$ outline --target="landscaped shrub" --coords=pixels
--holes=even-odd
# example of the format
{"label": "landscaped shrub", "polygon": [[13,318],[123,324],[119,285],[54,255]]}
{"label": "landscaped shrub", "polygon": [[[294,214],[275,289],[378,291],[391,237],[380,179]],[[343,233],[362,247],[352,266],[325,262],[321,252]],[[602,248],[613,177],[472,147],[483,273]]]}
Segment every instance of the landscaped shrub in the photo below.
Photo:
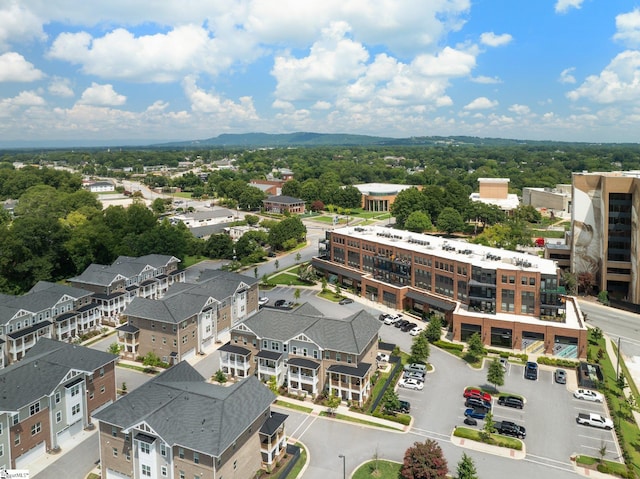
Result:
{"label": "landscaped shrub", "polygon": [[464,348],[463,344],[452,343],[447,341],[439,340],[432,343],[436,346],[440,348],[450,350],[457,351],[461,352]]}
{"label": "landscaped shrub", "polygon": [[574,369],[578,367],[579,363],[575,361],[570,360],[561,358],[552,358],[540,356],[537,361],[539,364],[546,365],[561,367],[565,368]]}

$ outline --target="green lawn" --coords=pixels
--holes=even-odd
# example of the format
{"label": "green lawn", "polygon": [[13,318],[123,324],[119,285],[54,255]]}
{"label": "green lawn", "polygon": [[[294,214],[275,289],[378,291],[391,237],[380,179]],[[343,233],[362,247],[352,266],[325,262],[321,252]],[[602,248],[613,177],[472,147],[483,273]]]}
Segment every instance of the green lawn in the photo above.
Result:
{"label": "green lawn", "polygon": [[385,460],[373,460],[363,464],[356,470],[352,476],[352,479],[366,479],[370,478],[383,479],[398,479],[402,464]]}
{"label": "green lawn", "polygon": [[186,268],[193,265],[205,260],[209,258],[202,256],[186,256],[183,261],[182,263],[182,267]]}
{"label": "green lawn", "polygon": [[301,281],[296,274],[292,274],[285,272],[280,273],[268,278],[269,283],[274,284],[284,285],[303,286],[310,286],[310,284],[306,282]]}
{"label": "green lawn", "polygon": [[[491,434],[487,444],[518,450],[522,450],[522,442],[518,439],[511,437],[498,434]],[[479,430],[462,427],[455,427],[454,436],[472,440],[479,442],[482,442]]]}
{"label": "green lawn", "polygon": [[311,408],[295,404],[280,400],[277,400],[275,404],[279,406],[302,412],[309,414],[313,411],[313,408]]}
{"label": "green lawn", "polygon": [[336,295],[334,291],[328,290],[319,293],[317,296],[330,301],[336,302],[340,301],[343,297],[342,295]]}
{"label": "green lawn", "polygon": [[296,464],[289,473],[286,478],[282,478],[278,477],[277,479],[296,479],[300,473],[302,469],[306,464],[307,460],[307,455],[306,450],[301,443],[296,443],[296,446],[301,447],[300,456]]}
{"label": "green lawn", "polygon": [[605,468],[605,470],[599,469],[603,472],[612,474],[616,474],[624,477],[627,472],[627,468],[625,464],[606,460],[601,461],[597,458],[589,456],[580,455],[576,457],[576,464],[584,466],[592,466],[597,464],[601,464],[600,468]]}

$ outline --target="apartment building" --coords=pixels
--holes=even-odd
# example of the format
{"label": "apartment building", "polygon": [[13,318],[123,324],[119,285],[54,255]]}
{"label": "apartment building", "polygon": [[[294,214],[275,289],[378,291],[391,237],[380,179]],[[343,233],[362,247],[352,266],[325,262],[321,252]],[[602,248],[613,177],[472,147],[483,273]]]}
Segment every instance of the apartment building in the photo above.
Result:
{"label": "apartment building", "polygon": [[638,252],[638,212],[640,208],[640,171],[619,171],[615,172],[572,173],[572,194],[573,198],[571,248],[571,272],[579,276],[586,274],[590,275],[596,290],[607,291],[610,297],[631,303],[640,304],[640,282],[638,277],[640,268]]}
{"label": "apartment building", "polygon": [[286,212],[293,214],[305,214],[305,201],[301,199],[295,198],[288,196],[281,195],[277,196],[269,196],[267,199],[263,200],[264,211],[279,214],[283,214]]}
{"label": "apartment building", "polygon": [[163,362],[174,364],[199,354],[203,354],[205,349],[219,339],[219,334],[226,331],[258,310],[258,299],[259,295],[258,282],[255,278],[220,270],[206,270],[199,278],[197,283],[174,283],[160,299],[134,297],[121,314],[126,323],[118,327],[118,339],[124,357],[134,359],[152,352],[159,356]]}
{"label": "apartment building", "polygon": [[0,367],[19,361],[41,338],[56,338],[63,341],[67,341],[98,328],[100,321],[100,309],[93,301],[93,293],[84,289],[48,282],[40,281],[25,295],[16,296],[0,294]]}
{"label": "apartment building", "polygon": [[328,318],[306,303],[292,312],[265,308],[255,315],[232,328],[230,342],[219,348],[221,369],[231,377],[240,379],[254,375],[260,380],[266,382],[275,376],[278,385],[286,385],[290,392],[313,396],[330,391],[345,400],[362,405],[370,395],[371,376],[375,371],[380,322],[364,310],[343,319]]}
{"label": "apartment building", "polygon": [[447,321],[455,339],[464,341],[475,332],[480,333],[485,344],[537,353],[553,354],[564,357],[586,357],[586,332],[581,311],[559,283],[558,267],[554,261],[523,253],[502,250],[455,240],[380,227],[348,227],[327,232],[326,238],[319,247],[320,255],[312,260],[314,267],[330,280],[354,291],[359,295],[393,308],[412,311],[417,315],[437,314]]}
{"label": "apartment building", "polygon": [[251,478],[262,469],[271,470],[284,454],[286,449],[286,415],[270,411],[270,407],[275,398],[274,394],[253,376],[228,387],[211,384],[185,361],[174,366],[98,413],[101,468],[105,479],[186,478],[214,477],[218,479]]}
{"label": "apartment building", "polygon": [[140,257],[119,256],[112,265],[90,264],[82,274],[68,280],[71,285],[94,293],[93,298],[101,307],[102,321],[106,324],[115,325],[119,324],[119,316],[127,305],[136,297],[149,298],[161,298],[171,285],[178,282],[184,282],[185,278],[184,270],[179,270],[180,259],[167,255],[152,254]]}
{"label": "apartment building", "polygon": [[115,367],[116,356],[103,352],[42,337],[19,362],[0,370],[0,469],[27,469],[30,463],[47,452],[73,446],[73,436],[91,425],[91,415],[114,402],[116,398]]}

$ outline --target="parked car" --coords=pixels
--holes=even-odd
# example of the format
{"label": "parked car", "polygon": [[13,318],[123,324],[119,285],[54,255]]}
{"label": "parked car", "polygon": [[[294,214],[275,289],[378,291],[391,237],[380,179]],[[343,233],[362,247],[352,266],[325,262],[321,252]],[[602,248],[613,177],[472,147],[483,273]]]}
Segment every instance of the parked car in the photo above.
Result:
{"label": "parked car", "polygon": [[277,308],[289,308],[293,307],[293,303],[290,301],[282,299],[275,301],[274,306]]}
{"label": "parked car", "polygon": [[419,380],[424,382],[425,376],[425,374],[423,373],[412,371],[405,371],[403,374],[403,379],[408,379],[410,378]]}
{"label": "parked car", "polygon": [[416,327],[416,324],[408,321],[399,329],[404,332],[408,332],[412,330],[412,329]]}
{"label": "parked car", "polygon": [[385,318],[383,322],[384,322],[385,325],[391,325],[395,323],[401,319],[400,316],[396,315],[390,315]]}
{"label": "parked car", "polygon": [[400,320],[395,323],[394,322],[394,327],[399,328],[400,328],[406,324],[410,322],[409,321],[404,319],[400,319]]}
{"label": "parked car", "polygon": [[465,406],[469,408],[491,410],[492,406],[491,403],[478,398],[470,397],[465,400]]}
{"label": "parked car", "polygon": [[490,394],[480,391],[482,390],[471,388],[469,388],[464,391],[463,395],[466,399],[467,398],[475,397],[490,403],[492,400],[492,398]]}
{"label": "parked car", "polygon": [[566,384],[567,376],[567,372],[563,369],[556,369],[554,373],[554,378],[556,383],[561,384]]}
{"label": "parked car", "polygon": [[378,352],[376,358],[377,361],[382,362],[389,362],[390,357],[389,356],[388,354],[384,353]]}
{"label": "parked car", "polygon": [[404,371],[411,372],[418,372],[424,374],[426,374],[427,368],[425,364],[419,363],[412,363],[410,364],[406,364],[404,367]]}
{"label": "parked car", "polygon": [[262,306],[268,304],[269,300],[269,298],[267,297],[260,297],[258,300],[259,307],[260,306]]}
{"label": "parked car", "polygon": [[413,378],[409,378],[405,379],[401,379],[398,383],[399,386],[404,388],[416,390],[422,390],[424,387],[424,382]]}
{"label": "parked car", "polygon": [[494,424],[496,431],[500,434],[512,436],[522,439],[526,438],[526,429],[522,426],[520,426],[510,421],[499,421]]}
{"label": "parked car", "polygon": [[472,426],[477,426],[478,423],[477,423],[476,419],[474,419],[470,417],[465,417],[464,421],[464,424]]}
{"label": "parked car", "polygon": [[600,414],[590,413],[589,414],[579,413],[576,419],[578,424],[588,425],[594,427],[602,428],[608,430],[612,429],[614,426],[612,420],[608,418],[601,416]]}
{"label": "parked car", "polygon": [[344,298],[340,300],[338,304],[341,305],[345,305],[350,304],[354,302],[354,300],[350,298]]}
{"label": "parked car", "polygon": [[604,396],[600,393],[595,391],[584,389],[577,389],[573,394],[575,398],[589,401],[598,402],[603,402]]}
{"label": "parked car", "polygon": [[380,321],[384,321],[388,316],[391,316],[387,313],[381,313],[378,318]]}
{"label": "parked car", "polygon": [[524,375],[525,379],[533,380],[537,380],[538,374],[538,367],[537,363],[533,362],[527,362],[525,368],[525,370]]}
{"label": "parked car", "polygon": [[498,405],[515,408],[523,409],[524,405],[524,401],[520,398],[515,396],[502,396],[498,398]]}
{"label": "parked car", "polygon": [[508,366],[508,362],[507,358],[502,358],[502,356],[499,360],[500,363],[504,370],[506,371]]}
{"label": "parked car", "polygon": [[420,326],[415,326],[414,328],[409,331],[409,332],[411,336],[415,336],[419,335],[422,331],[422,328],[418,327]]}
{"label": "parked car", "polygon": [[464,413],[465,416],[468,417],[475,419],[485,419],[487,412],[486,410],[478,410],[471,408],[467,408]]}
{"label": "parked car", "polygon": [[405,400],[399,400],[399,406],[397,410],[395,411],[398,412],[407,414],[410,412],[411,408],[410,402]]}

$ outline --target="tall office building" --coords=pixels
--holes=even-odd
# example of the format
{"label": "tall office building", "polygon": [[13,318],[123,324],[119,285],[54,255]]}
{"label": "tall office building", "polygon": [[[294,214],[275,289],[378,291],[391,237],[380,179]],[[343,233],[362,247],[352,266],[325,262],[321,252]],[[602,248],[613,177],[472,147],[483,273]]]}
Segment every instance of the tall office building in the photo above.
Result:
{"label": "tall office building", "polygon": [[572,215],[571,254],[571,271],[578,276],[590,273],[595,286],[601,291],[607,290],[610,297],[634,303],[640,303],[640,285],[638,281],[638,211],[640,207],[640,171],[574,173],[572,180],[573,208]]}

